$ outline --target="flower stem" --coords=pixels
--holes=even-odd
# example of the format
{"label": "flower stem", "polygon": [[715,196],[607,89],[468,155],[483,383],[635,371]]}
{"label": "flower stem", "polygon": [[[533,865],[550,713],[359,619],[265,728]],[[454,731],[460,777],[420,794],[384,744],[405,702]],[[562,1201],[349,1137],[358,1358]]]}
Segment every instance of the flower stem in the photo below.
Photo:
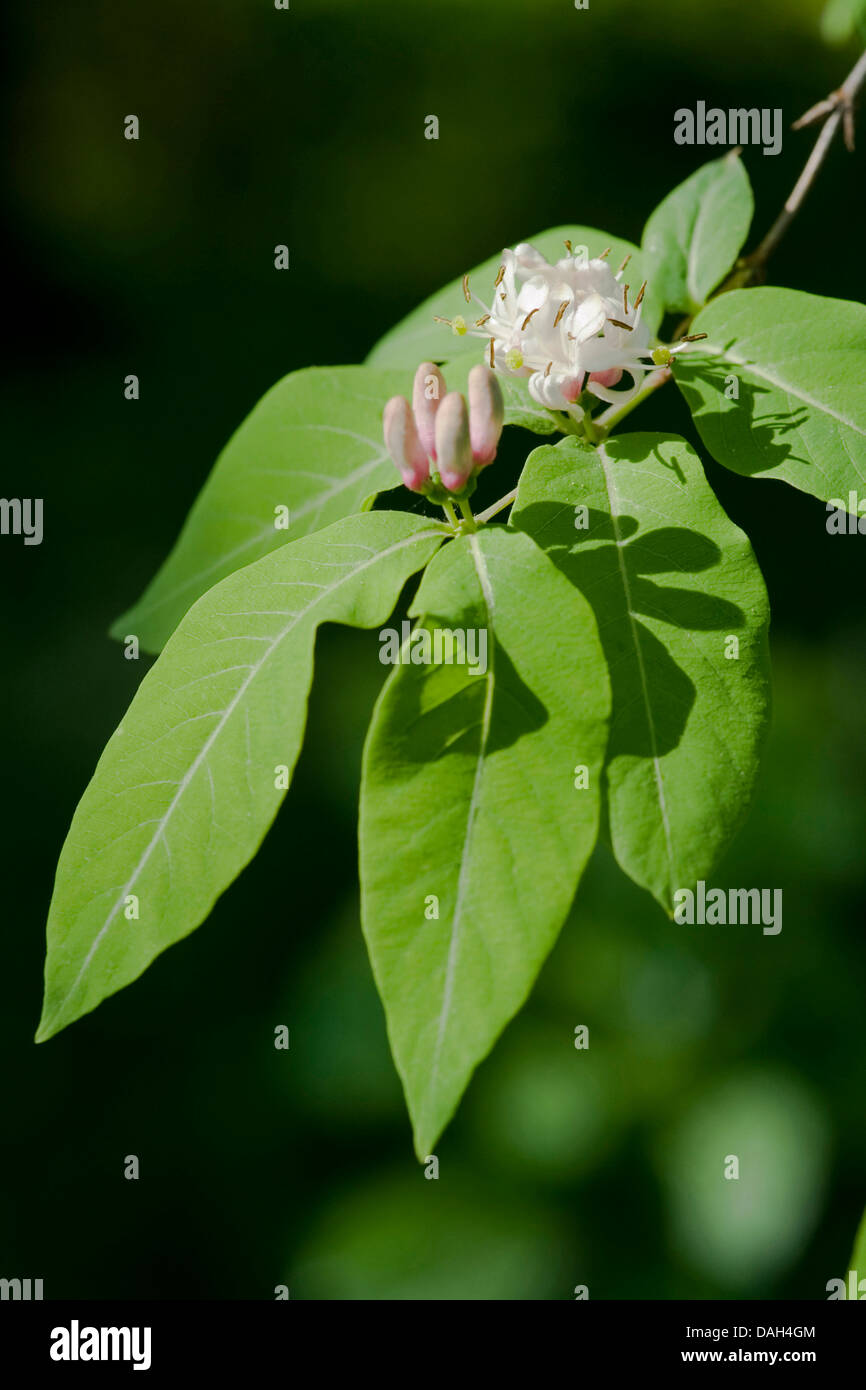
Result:
{"label": "flower stem", "polygon": [[513,503],[516,498],[518,489],[516,487],[507,494],[475,517],[475,521],[482,524],[486,522]]}
{"label": "flower stem", "polygon": [[441,504],[452,527],[456,530],[459,526],[459,521],[454,509],[453,504],[449,501],[445,500]]}
{"label": "flower stem", "polygon": [[590,410],[585,408],[583,418],[583,424],[586,440],[593,445],[599,442],[599,438],[594,426]]}
{"label": "flower stem", "polygon": [[574,435],[580,437],[584,437],[585,433],[583,426],[583,420],[581,416],[572,414],[567,411],[565,412],[554,412],[560,415],[559,426],[563,433]]}
{"label": "flower stem", "polygon": [[476,521],[468,501],[465,497],[459,497],[457,500],[464,520],[469,524],[467,529],[473,531],[477,530]]}
{"label": "flower stem", "polygon": [[601,430],[603,439],[634,409],[651,394],[671,378],[672,374],[670,367],[666,366],[650,373],[645,379],[639,391],[627,402],[621,406],[612,405],[597,418],[595,425]]}

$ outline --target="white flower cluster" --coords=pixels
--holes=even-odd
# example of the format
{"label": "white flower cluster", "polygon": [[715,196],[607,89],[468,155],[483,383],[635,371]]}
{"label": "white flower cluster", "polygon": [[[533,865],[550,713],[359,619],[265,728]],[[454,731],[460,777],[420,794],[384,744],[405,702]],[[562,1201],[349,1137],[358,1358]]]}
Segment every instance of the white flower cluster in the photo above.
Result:
{"label": "white flower cluster", "polygon": [[[620,283],[627,261],[614,274],[603,255],[590,260],[566,244],[568,254],[553,265],[528,242],[504,251],[490,306],[468,292],[468,280],[463,280],[467,299],[475,298],[485,312],[471,327],[462,319],[449,320],[454,331],[488,339],[490,365],[506,374],[528,377],[528,390],[538,403],[553,410],[568,410],[585,390],[608,403],[624,403],[637,392],[645,374],[655,365],[667,364],[689,339],[669,348],[650,349],[648,329],[641,319],[646,282],[629,302],[629,285]],[[620,386],[624,373],[631,377],[631,385]]]}

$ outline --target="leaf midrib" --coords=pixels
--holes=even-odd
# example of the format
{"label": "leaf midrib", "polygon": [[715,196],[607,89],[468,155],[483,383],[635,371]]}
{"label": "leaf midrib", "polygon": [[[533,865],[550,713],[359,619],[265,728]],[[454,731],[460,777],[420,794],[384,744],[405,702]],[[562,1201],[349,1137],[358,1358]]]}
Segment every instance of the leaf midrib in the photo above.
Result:
{"label": "leaf midrib", "polygon": [[490,730],[495,682],[495,636],[493,624],[494,598],[489,572],[476,535],[472,535],[469,539],[474,564],[485,604],[489,642],[488,675],[478,752],[471,796],[467,811],[466,826],[460,858],[460,866],[446,967],[442,1004],[440,1009],[428,1093],[428,1110],[434,1097],[442,1048],[451,1008],[459,947],[462,910],[470,868],[469,846],[476,818]]}
{"label": "leaf midrib", "polygon": [[866,430],[852,420],[831,408],[827,403],[808,394],[801,387],[795,386],[735,354],[732,350],[709,343],[703,345],[706,352],[719,355],[724,360],[739,366],[783,392],[837,421],[866,439]]}
{"label": "leaf midrib", "polygon": [[699,295],[698,289],[694,279],[697,269],[698,250],[702,224],[705,216],[705,202],[709,202],[709,196],[705,199],[698,198],[698,208],[692,224],[687,261],[686,290],[692,305],[699,306],[703,302]]}
{"label": "leaf midrib", "polygon": [[622,551],[623,542],[617,515],[619,500],[615,482],[609,470],[610,460],[605,450],[604,445],[600,444],[597,449],[604,479],[614,536],[618,564],[625,597],[628,619],[639,672],[643,700],[652,750],[652,757],[657,795],[664,834],[670,874],[670,887],[674,886],[675,872],[672,841],[658,747],[658,743],[641,647],[633,610],[631,588]]}

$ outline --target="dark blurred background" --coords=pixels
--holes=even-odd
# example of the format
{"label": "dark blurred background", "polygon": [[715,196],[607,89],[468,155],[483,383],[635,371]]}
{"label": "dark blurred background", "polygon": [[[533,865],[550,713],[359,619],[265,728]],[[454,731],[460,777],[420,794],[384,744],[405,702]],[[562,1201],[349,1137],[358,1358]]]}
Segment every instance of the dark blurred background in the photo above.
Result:
{"label": "dark blurred background", "polygon": [[[46,1297],[270,1298],[280,1282],[297,1298],[569,1298],[580,1283],[596,1298],[822,1298],[827,1280],[845,1270],[866,1194],[863,937],[866,728],[862,537],[828,537],[822,504],[783,487],[706,467],[727,510],[752,536],[774,604],[775,721],[756,807],[715,881],[784,888],[784,930],[676,928],[600,851],[531,1001],[479,1072],[439,1147],[441,1180],[426,1182],[417,1164],[358,925],[355,832],[360,745],[382,673],[370,636],[330,629],[321,636],[309,734],[293,789],[261,852],[201,929],[159,958],[142,979],[49,1043],[35,1048],[46,914],[57,856],[75,804],[147,665],[126,661],[105,632],[163,560],[221,445],[267,387],[294,367],[361,360],[380,334],[428,293],[501,247],[547,226],[575,220],[637,240],[647,215],[668,189],[714,152],[673,144],[673,110],[687,104],[782,107],[787,132],[779,157],[745,152],[758,203],[752,243],[769,227],[814,138],[787,130],[796,115],[842,81],[858,46],[828,47],[819,38],[820,0],[594,1],[586,12],[563,0],[293,0],[287,12],[264,0],[161,0],[16,3],[5,17],[6,222],[2,496],[45,497],[44,544],[2,537],[3,1064],[0,1277],[43,1277]],[[837,150],[771,267],[771,281],[830,296],[865,297],[863,157]],[[642,425],[692,431],[681,399],[662,393],[642,411]],[[725,1154],[740,1155],[740,1183],[721,1180]],[[291,271],[274,272],[275,244],[290,245]],[[576,1024],[590,1024],[590,1052],[572,1048]],[[123,400],[126,374],[140,375],[141,401]],[[140,117],[140,141],[123,140],[123,117]],[[290,1051],[274,1051],[276,1024],[290,1026]],[[141,1180],[123,1180],[124,1156],[135,1153]],[[426,115],[439,116],[439,142],[424,140]]]}

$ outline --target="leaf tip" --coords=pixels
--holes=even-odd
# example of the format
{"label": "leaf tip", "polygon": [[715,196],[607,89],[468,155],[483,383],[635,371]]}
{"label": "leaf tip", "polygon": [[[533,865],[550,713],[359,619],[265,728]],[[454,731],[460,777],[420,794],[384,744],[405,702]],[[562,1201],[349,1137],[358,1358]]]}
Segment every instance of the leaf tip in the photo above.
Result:
{"label": "leaf tip", "polygon": [[34,1043],[38,1044],[46,1041],[65,1029],[78,1016],[75,1012],[71,1014],[64,1008],[65,1001],[49,997],[47,991],[43,1001],[41,1014],[34,1037]]}
{"label": "leaf tip", "polygon": [[34,1042],[37,1044],[47,1041],[59,1031],[62,1025],[57,1023],[56,1019],[56,1015],[48,1017],[43,1013],[34,1036]]}
{"label": "leaf tip", "polygon": [[129,626],[129,615],[125,613],[114,620],[110,625],[108,629],[108,636],[112,639],[118,641],[123,641]]}
{"label": "leaf tip", "polygon": [[431,1124],[430,1117],[424,1117],[413,1110],[411,1102],[407,1096],[412,1127],[414,1153],[419,1163],[426,1164],[435,1153],[435,1145],[441,1137],[446,1125],[442,1124],[436,1125],[435,1121]]}
{"label": "leaf tip", "polygon": [[412,1131],[413,1147],[415,1156],[419,1163],[424,1164],[431,1153],[431,1145],[428,1134],[423,1130],[413,1120],[412,1127]]}

